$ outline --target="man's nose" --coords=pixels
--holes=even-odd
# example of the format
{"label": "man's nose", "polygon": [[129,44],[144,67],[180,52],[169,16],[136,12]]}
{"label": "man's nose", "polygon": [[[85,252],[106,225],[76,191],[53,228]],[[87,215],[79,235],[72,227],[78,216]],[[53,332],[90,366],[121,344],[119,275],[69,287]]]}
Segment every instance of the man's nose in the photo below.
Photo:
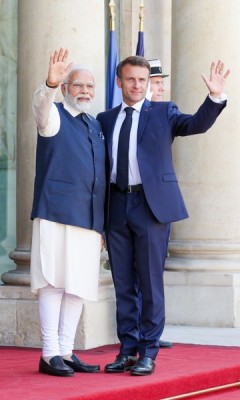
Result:
{"label": "man's nose", "polygon": [[140,81],[136,79],[134,82],[134,86],[137,87],[141,86],[140,85]]}
{"label": "man's nose", "polygon": [[86,84],[82,84],[80,88],[80,92],[83,93],[88,93],[89,89],[88,90],[88,85]]}

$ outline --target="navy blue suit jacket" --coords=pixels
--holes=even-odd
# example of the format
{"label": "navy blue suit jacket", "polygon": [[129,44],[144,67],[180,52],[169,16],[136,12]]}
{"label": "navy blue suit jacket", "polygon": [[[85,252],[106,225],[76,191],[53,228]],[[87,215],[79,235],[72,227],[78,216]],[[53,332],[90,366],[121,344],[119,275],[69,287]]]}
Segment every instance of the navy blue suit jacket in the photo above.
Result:
{"label": "navy blue suit jacket", "polygon": [[[192,135],[206,132],[213,124],[218,116],[226,105],[226,101],[222,103],[215,103],[208,96],[196,113],[192,115],[181,113],[175,103],[171,102],[152,102],[145,100],[141,109],[138,128],[137,157],[144,192],[149,206],[158,221],[163,223],[167,223],[187,218],[188,214],[179,187],[172,160],[172,143],[175,137]],[[98,114],[97,118],[101,123],[107,149],[107,178],[109,178],[112,165],[112,140],[115,123],[122,105],[102,113]]]}

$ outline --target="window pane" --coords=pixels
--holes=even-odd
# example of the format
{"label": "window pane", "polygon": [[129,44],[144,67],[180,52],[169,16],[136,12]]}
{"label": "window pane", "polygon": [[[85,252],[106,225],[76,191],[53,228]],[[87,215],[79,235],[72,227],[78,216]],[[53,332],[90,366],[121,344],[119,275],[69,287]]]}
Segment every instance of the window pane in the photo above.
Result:
{"label": "window pane", "polygon": [[17,5],[17,0],[2,0],[0,11],[0,275],[14,266],[13,262],[8,258],[8,253],[15,248],[16,236],[16,136],[16,110],[17,88]]}

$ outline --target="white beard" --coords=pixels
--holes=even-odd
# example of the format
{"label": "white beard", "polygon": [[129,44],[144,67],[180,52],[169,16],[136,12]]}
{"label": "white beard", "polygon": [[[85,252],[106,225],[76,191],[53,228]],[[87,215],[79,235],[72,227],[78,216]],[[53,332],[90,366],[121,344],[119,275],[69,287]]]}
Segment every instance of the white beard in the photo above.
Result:
{"label": "white beard", "polygon": [[68,93],[65,94],[65,99],[66,103],[75,109],[80,112],[88,112],[91,107],[92,103],[92,99],[90,99],[89,101],[83,102],[85,101],[79,102],[78,103],[77,97],[78,99],[79,95],[74,97],[72,96]]}

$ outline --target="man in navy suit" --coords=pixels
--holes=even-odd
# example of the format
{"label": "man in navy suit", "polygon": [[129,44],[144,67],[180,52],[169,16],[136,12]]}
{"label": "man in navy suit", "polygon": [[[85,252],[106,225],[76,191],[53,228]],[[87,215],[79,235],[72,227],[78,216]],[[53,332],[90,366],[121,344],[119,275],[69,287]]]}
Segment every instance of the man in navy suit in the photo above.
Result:
{"label": "man in navy suit", "polygon": [[[155,359],[159,350],[159,338],[163,332],[165,319],[163,277],[168,229],[168,224],[189,217],[179,187],[173,165],[171,146],[175,137],[192,135],[207,132],[226,105],[226,101],[223,95],[224,82],[231,71],[224,72],[224,64],[220,61],[211,65],[210,78],[203,76],[210,93],[194,115],[182,114],[174,102],[150,102],[145,97],[149,80],[150,66],[147,60],[139,56],[131,56],[120,62],[117,68],[117,84],[122,89],[123,103],[117,107],[99,114],[96,118],[101,122],[107,149],[107,170],[109,182],[106,216],[106,236],[111,268],[116,295],[117,316],[117,332],[120,343],[120,351],[114,362],[105,366],[105,372],[122,372],[130,370],[132,375],[147,375],[153,373],[155,366]],[[124,161],[128,166],[128,181],[126,187],[119,184],[120,167],[117,158],[123,162],[122,157],[117,157],[121,126],[126,116],[131,110],[132,116],[128,156]],[[139,310],[139,295],[140,291],[142,295],[141,310]]]}

